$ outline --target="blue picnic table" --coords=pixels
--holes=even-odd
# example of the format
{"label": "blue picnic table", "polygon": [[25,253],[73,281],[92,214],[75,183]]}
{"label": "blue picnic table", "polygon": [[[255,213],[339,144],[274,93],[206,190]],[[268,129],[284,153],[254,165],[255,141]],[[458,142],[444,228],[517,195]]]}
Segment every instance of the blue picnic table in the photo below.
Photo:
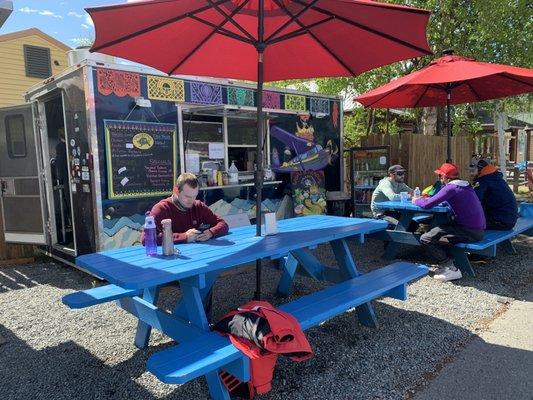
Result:
{"label": "blue picnic table", "polygon": [[[408,227],[412,221],[429,223],[430,229],[438,225],[448,223],[450,216],[453,212],[449,206],[442,204],[432,208],[425,209],[410,203],[404,203],[397,201],[388,201],[375,204],[379,209],[395,211],[400,213],[399,223],[394,230],[388,230],[377,232],[374,236],[387,242],[383,258],[389,260],[394,258],[400,244],[421,245],[419,239],[421,235],[414,232],[409,232]],[[510,239],[520,234],[533,235],[533,205],[529,203],[521,203],[519,210],[519,217],[513,229],[505,231],[497,230],[486,230],[484,238],[480,242],[470,243],[458,243],[451,248],[454,263],[462,272],[474,277],[475,273],[467,255],[473,253],[495,258],[497,245],[502,245],[509,253],[517,253]]]}
{"label": "blue picnic table", "polygon": [[388,210],[398,212],[400,215],[399,221],[394,230],[387,230],[374,235],[387,242],[383,258],[390,260],[394,258],[400,244],[420,245],[419,236],[421,236],[407,230],[412,222],[427,222],[431,228],[438,225],[446,222],[451,211],[450,207],[443,205],[439,205],[432,208],[423,208],[409,202],[394,201],[376,202],[376,207],[381,210]]}
{"label": "blue picnic table", "polygon": [[[346,238],[353,238],[363,244],[365,236],[384,230],[387,224],[379,220],[325,216],[309,216],[279,221],[277,235],[255,237],[255,225],[231,229],[228,235],[204,242],[174,245],[181,252],[173,256],[146,256],[144,247],[136,246],[78,256],[75,264],[107,280],[111,284],[66,295],[62,301],[72,308],[83,308],[117,299],[119,306],[139,319],[134,343],[140,348],[147,347],[151,329],[156,328],[181,344],[152,355],[148,363],[148,369],[164,382],[183,383],[200,376],[206,377],[212,398],[229,400],[229,395],[218,374],[222,368],[245,381],[249,379],[249,360],[233,346],[226,338],[211,332],[204,308],[203,301],[222,272],[259,259],[283,259],[281,276],[277,292],[284,296],[288,294],[297,272],[336,284],[318,293],[314,293],[280,307],[295,316],[306,329],[356,306],[361,324],[376,326],[376,318],[370,301],[383,295],[406,300],[406,283],[427,274],[427,267],[408,263],[397,263],[366,274],[359,273],[348,246]],[[156,306],[160,287],[179,281],[182,294],[170,313]],[[322,265],[309,249],[323,243],[331,244],[338,268]]]}

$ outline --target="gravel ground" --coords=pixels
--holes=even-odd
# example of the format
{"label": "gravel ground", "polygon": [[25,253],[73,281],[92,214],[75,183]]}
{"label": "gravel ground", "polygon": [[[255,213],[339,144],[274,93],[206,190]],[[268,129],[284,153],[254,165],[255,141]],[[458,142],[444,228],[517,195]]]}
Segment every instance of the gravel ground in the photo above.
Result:
{"label": "gravel ground", "polygon": [[[259,398],[266,400],[283,399],[405,399],[425,385],[470,340],[515,299],[523,299],[532,281],[533,240],[521,236],[515,243],[518,255],[509,255],[501,251],[496,259],[475,267],[478,277],[442,284],[426,277],[412,284],[409,289],[410,299],[405,302],[388,299],[374,302],[380,326],[375,330],[358,324],[354,313],[347,313],[306,332],[316,355],[309,361],[298,364],[280,357],[275,373],[272,392]],[[136,323],[133,317],[113,304],[106,304],[82,310],[70,310],[60,302],[63,295],[92,286],[93,279],[80,271],[54,263],[45,262],[34,265],[0,267],[0,398],[7,399],[208,399],[207,387],[201,378],[180,387],[163,384],[146,371],[145,364],[149,355],[173,344],[168,338],[156,332],[152,334],[149,349],[139,350],[132,344]],[[221,279],[215,286],[214,318],[249,300],[253,293],[255,274],[252,268],[244,268]],[[385,265],[380,256],[383,250],[383,242],[370,241],[364,245],[351,245],[360,270],[370,270]],[[264,289],[266,299],[276,305],[285,301],[272,295],[279,277],[279,271],[266,268],[264,274]],[[295,283],[292,298],[320,289],[324,284],[300,276]],[[417,247],[402,247],[399,258],[422,262],[427,259]],[[164,289],[159,305],[170,307],[178,294],[178,289]],[[329,264],[334,263],[330,247],[323,246],[316,250],[320,259]]]}

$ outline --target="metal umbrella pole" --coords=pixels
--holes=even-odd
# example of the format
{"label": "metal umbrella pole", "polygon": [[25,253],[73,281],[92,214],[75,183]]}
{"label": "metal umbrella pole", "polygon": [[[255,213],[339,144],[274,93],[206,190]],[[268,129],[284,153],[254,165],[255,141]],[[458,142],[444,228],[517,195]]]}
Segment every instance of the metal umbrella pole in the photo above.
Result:
{"label": "metal umbrella pole", "polygon": [[[263,156],[262,152],[263,144],[263,108],[262,104],[264,75],[263,74],[263,58],[265,46],[264,39],[264,0],[258,0],[258,40],[255,45],[257,50],[258,57],[257,70],[257,150],[255,176],[256,198],[256,236],[261,236],[261,217],[262,199],[263,177]],[[259,301],[261,297],[261,278],[262,266],[261,259],[256,259],[256,289],[254,298]]]}
{"label": "metal umbrella pole", "polygon": [[452,162],[451,153],[451,136],[452,132],[451,125],[451,107],[450,103],[451,97],[451,86],[447,84],[446,88],[446,92],[447,100],[446,98],[447,116],[447,158],[446,162],[450,163]]}

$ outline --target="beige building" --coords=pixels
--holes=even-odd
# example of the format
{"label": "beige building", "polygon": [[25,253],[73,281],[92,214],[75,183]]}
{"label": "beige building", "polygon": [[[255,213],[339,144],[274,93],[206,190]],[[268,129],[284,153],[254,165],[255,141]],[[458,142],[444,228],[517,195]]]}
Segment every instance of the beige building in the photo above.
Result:
{"label": "beige building", "polygon": [[0,75],[0,107],[15,105],[24,103],[24,94],[28,88],[65,69],[68,65],[67,53],[71,48],[36,28],[0,35],[0,56],[2,73]]}

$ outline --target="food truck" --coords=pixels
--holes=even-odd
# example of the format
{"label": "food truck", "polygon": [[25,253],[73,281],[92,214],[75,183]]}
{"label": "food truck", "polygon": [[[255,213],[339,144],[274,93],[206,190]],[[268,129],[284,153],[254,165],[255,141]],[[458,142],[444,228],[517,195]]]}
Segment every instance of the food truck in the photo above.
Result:
{"label": "food truck", "polygon": [[[254,175],[256,151],[256,106],[258,101],[254,85],[238,81],[189,76],[168,76],[149,68],[85,60],[29,89],[24,105],[0,109],[0,176],[2,209],[6,242],[34,243],[48,255],[73,265],[77,255],[138,244],[146,213],[159,200],[170,195],[178,174],[186,171],[198,174],[201,184],[199,197],[217,214],[229,220],[231,225],[255,222]],[[325,191],[341,191],[342,173],[342,98],[268,87],[262,99],[265,116],[265,179],[263,191],[263,211],[276,212],[278,219],[325,212]]]}

